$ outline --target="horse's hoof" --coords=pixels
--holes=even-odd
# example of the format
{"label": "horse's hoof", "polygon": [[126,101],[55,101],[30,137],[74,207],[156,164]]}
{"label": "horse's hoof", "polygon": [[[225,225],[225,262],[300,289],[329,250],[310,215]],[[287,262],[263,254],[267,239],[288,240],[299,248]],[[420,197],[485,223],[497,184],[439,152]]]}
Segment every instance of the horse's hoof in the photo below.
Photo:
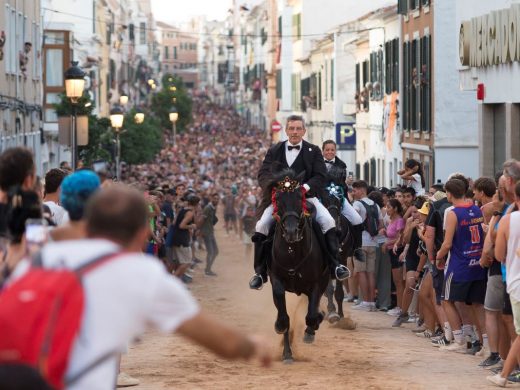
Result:
{"label": "horse's hoof", "polygon": [[283,360],[283,364],[285,364],[289,365],[294,363],[294,360],[291,356],[290,358],[284,358]]}
{"label": "horse's hoof", "polygon": [[303,342],[309,344],[313,343],[315,339],[315,335],[310,334],[306,332],[304,333]]}
{"label": "horse's hoof", "polygon": [[282,328],[275,323],[274,329],[275,327],[275,332],[278,334],[284,334],[286,333],[288,329],[287,327],[283,328]]}
{"label": "horse's hoof", "polygon": [[333,324],[339,321],[340,320],[340,316],[338,313],[334,312],[329,312],[326,317],[329,323],[332,324]]}

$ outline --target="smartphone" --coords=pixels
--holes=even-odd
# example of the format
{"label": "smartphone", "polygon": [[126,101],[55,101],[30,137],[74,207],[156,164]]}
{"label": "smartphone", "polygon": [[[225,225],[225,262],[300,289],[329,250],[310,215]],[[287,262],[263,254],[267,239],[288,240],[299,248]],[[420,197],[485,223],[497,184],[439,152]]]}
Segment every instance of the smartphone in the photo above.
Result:
{"label": "smartphone", "polygon": [[45,244],[48,240],[48,222],[44,219],[28,219],[26,222],[26,232],[25,230],[27,251],[29,255],[33,255],[37,253]]}

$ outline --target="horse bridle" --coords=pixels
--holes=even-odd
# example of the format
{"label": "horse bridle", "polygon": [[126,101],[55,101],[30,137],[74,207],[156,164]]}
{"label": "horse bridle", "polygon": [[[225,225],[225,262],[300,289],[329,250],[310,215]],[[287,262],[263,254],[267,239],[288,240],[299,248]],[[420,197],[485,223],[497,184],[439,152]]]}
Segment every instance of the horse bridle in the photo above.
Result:
{"label": "horse bridle", "polygon": [[303,230],[305,226],[305,222],[306,220],[304,212],[299,214],[294,211],[288,211],[283,214],[280,219],[279,222],[283,238],[288,242],[286,238],[286,230],[284,227],[284,221],[289,217],[293,217],[298,218],[299,222],[298,221],[298,226],[296,232],[296,240],[290,243],[298,242],[303,239]]}

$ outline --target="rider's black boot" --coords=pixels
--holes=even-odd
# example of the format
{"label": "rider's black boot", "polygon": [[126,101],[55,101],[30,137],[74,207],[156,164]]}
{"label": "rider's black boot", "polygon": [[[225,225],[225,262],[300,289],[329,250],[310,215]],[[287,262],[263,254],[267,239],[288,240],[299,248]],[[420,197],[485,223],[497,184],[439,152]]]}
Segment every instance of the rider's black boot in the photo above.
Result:
{"label": "rider's black boot", "polygon": [[249,284],[250,288],[260,290],[265,282],[267,282],[267,268],[266,259],[264,253],[264,243],[267,237],[261,233],[255,232],[251,239],[254,244],[254,263],[255,275],[250,279]]}
{"label": "rider's black boot", "polygon": [[365,254],[362,249],[362,233],[364,229],[364,223],[356,225],[355,224],[352,228],[353,234],[353,243],[354,249],[353,254],[355,259],[361,262],[365,262],[366,258]]}
{"label": "rider's black boot", "polygon": [[330,253],[329,259],[330,263],[331,272],[332,276],[339,280],[343,280],[348,278],[351,274],[347,267],[343,265],[338,261],[339,251],[339,242],[335,228],[332,228],[325,233],[325,237],[328,249]]}

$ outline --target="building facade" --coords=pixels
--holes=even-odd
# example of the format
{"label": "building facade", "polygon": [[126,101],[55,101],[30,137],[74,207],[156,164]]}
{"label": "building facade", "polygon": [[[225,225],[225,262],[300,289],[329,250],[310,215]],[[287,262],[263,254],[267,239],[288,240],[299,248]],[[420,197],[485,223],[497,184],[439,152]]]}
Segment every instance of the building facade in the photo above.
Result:
{"label": "building facade", "polygon": [[479,108],[474,116],[478,124],[478,133],[479,174],[493,177],[496,172],[500,171],[504,161],[511,158],[520,159],[520,5],[514,0],[499,0],[491,2],[479,0],[472,1],[462,0],[457,2],[455,28],[459,34],[458,38],[459,60],[457,67],[459,71],[459,81],[463,90],[471,93],[473,100]]}
{"label": "building facade", "polygon": [[21,146],[29,147],[34,153],[38,174],[42,174],[44,165],[48,163],[47,146],[44,141],[42,129],[42,54],[41,50],[42,30],[41,10],[39,1],[25,1],[5,0],[1,2],[0,13],[0,19],[2,27],[0,27],[0,152],[10,147]]}

